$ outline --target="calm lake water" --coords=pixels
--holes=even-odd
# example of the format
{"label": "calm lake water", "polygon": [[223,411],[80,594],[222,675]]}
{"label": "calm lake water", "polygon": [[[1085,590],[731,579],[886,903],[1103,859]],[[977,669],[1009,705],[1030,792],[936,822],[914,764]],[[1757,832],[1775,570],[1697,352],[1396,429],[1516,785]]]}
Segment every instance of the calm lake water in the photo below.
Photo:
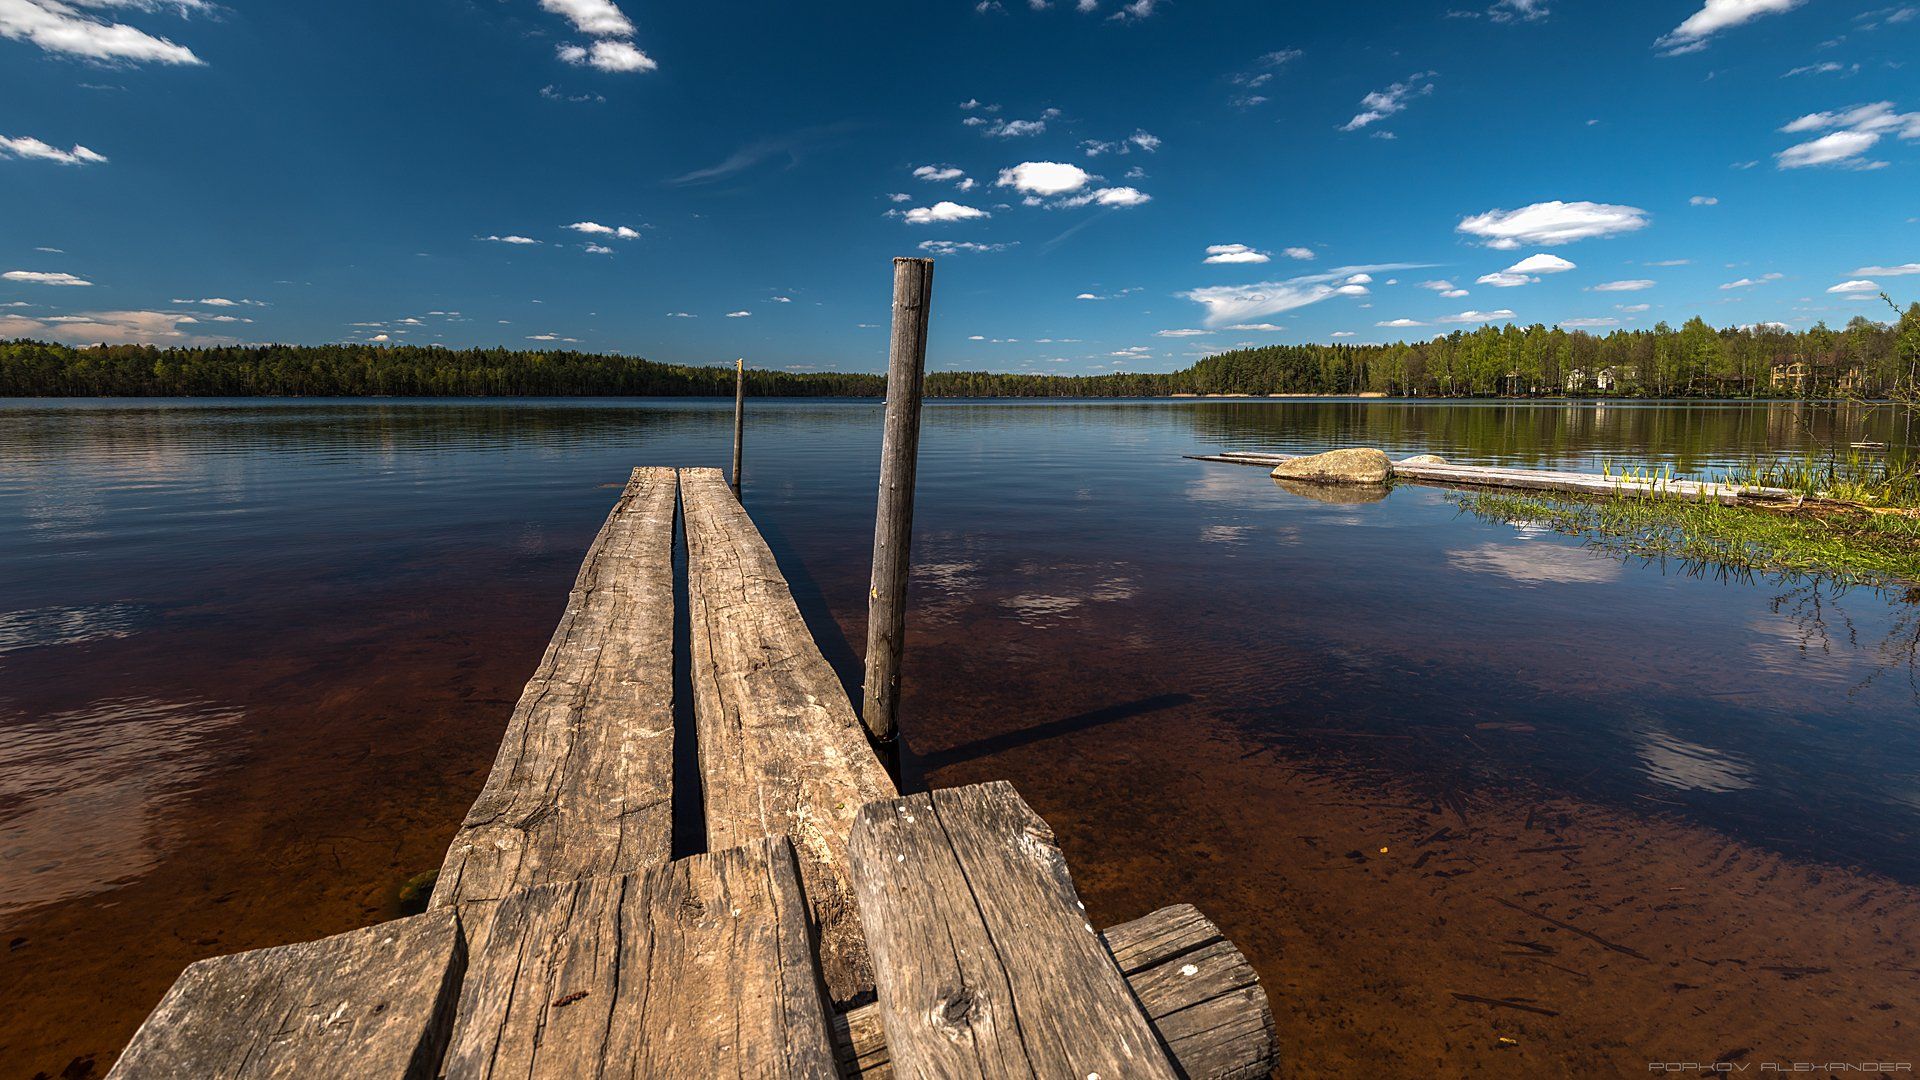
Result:
{"label": "calm lake water", "polygon": [[[1190,899],[1188,882],[1231,873],[1232,852],[1192,855],[1176,841],[1189,822],[1260,814],[1248,792],[1227,783],[1151,827],[1171,837],[1151,871],[1104,844],[1166,778],[1228,745],[1252,771],[1271,761],[1458,804],[1530,793],[1682,824],[1794,860],[1908,886],[1920,882],[1920,692],[1913,660],[1920,609],[1908,595],[1626,562],[1547,533],[1473,519],[1431,487],[1328,503],[1281,490],[1259,469],[1185,461],[1182,454],[1368,445],[1466,462],[1585,468],[1651,464],[1694,475],[1840,433],[1900,442],[1889,421],[1810,405],[1187,402],[933,403],[923,433],[903,729],[909,787],[1008,777],[1060,829],[1082,887],[1109,909]],[[311,937],[394,915],[398,883],[433,866],[485,773],[512,702],[552,628],[579,560],[631,465],[725,465],[731,439],[730,401],[0,402],[0,941],[0,1077],[101,1069],[183,964],[200,956]],[[752,402],[745,497],[842,677],[857,681],[881,416],[877,402]],[[1222,893],[1210,913],[1257,948],[1267,915]]]}

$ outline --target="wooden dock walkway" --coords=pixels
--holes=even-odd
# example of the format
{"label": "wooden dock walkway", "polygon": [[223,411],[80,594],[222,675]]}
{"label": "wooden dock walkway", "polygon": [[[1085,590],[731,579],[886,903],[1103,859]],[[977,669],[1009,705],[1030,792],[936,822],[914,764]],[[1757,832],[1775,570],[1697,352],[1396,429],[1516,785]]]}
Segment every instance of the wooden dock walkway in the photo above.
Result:
{"label": "wooden dock walkway", "polygon": [[[1592,495],[1632,495],[1711,500],[1725,504],[1778,504],[1811,501],[1788,489],[1660,477],[1608,476],[1560,471],[1420,462],[1395,461],[1391,472],[1394,480],[1453,487],[1517,489]],[[1270,468],[1294,459],[1292,455],[1232,451],[1209,455],[1187,455],[1194,460]]]}
{"label": "wooden dock walkway", "polygon": [[[1268,997],[1243,955],[1193,907],[1178,904],[1098,934],[1088,920],[1050,829],[1006,783],[900,796],[802,618],[766,544],[717,469],[636,468],[586,557],[560,624],[509,720],[490,778],[452,840],[427,912],[334,937],[200,961],[185,970],[115,1064],[110,1077],[858,1077],[1233,1078],[1267,1076],[1276,1058]],[[708,852],[672,861],[673,770],[675,738],[696,741]],[[676,520],[685,527],[694,731],[675,730],[674,657]]]}

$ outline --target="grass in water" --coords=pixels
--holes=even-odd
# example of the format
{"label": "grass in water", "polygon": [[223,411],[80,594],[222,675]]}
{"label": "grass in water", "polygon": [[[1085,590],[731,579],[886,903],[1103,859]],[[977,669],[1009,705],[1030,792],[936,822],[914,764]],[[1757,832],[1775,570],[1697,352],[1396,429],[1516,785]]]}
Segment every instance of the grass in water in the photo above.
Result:
{"label": "grass in water", "polygon": [[1462,491],[1451,498],[1460,509],[1484,520],[1510,524],[1538,524],[1616,554],[1661,560],[1676,560],[1698,568],[1776,575],[1783,578],[1823,577],[1845,586],[1895,587],[1920,585],[1920,519],[1904,516],[1802,510],[1791,513],[1726,505],[1706,500],[1625,496],[1594,498]]}

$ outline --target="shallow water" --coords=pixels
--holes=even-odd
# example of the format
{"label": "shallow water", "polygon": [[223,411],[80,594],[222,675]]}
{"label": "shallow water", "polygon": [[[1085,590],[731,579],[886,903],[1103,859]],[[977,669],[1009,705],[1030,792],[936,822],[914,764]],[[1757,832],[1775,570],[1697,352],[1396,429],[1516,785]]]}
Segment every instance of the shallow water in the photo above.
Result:
{"label": "shallow water", "polygon": [[[1908,596],[1624,562],[1561,537],[1463,517],[1439,490],[1404,485],[1384,497],[1322,501],[1281,490],[1259,469],[1187,461],[1182,454],[1365,444],[1465,462],[1584,468],[1646,464],[1706,477],[1750,456],[1840,436],[1900,441],[1889,420],[1812,406],[1200,402],[934,403],[923,436],[903,727],[909,786],[1009,777],[1059,830],[1091,906],[1116,920],[1200,890],[1265,972],[1280,962],[1274,918],[1227,886],[1235,859],[1193,839],[1225,824],[1274,841],[1313,831],[1248,796],[1284,770],[1468,813],[1509,800],[1568,800],[1902,887],[1920,883],[1920,700],[1913,663],[1917,611]],[[489,764],[507,713],[556,619],[580,557],[631,465],[724,465],[730,451],[730,401],[46,402],[0,402],[0,938],[0,1076],[104,1065],[181,966],[196,957],[316,936],[394,915],[397,884],[434,865]],[[746,499],[842,678],[857,680],[881,412],[875,402],[753,402],[748,428]],[[1217,757],[1224,763],[1168,810],[1167,778]],[[1161,835],[1152,862],[1113,843]]]}

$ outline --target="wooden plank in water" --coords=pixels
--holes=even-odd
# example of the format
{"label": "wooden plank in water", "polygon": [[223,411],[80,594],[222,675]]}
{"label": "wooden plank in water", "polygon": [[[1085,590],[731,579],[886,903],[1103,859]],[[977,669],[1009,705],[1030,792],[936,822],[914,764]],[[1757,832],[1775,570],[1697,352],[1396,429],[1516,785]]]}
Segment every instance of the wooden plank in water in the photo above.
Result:
{"label": "wooden plank in water", "polygon": [[[1778,502],[1820,502],[1786,489],[1661,477],[1645,479],[1507,467],[1446,464],[1411,464],[1396,462],[1393,467],[1395,480],[1459,487],[1482,487],[1550,491],[1596,495],[1656,495],[1680,498],[1709,499],[1729,505],[1745,501]],[[1193,455],[1193,459],[1270,468],[1293,458],[1289,455],[1248,452],[1229,452],[1213,455]]]}
{"label": "wooden plank in water", "polygon": [[716,469],[686,469],[679,475],[687,540],[694,705],[709,847],[718,851],[769,835],[793,838],[807,900],[818,928],[821,969],[836,1002],[847,1003],[872,987],[872,974],[847,873],[846,838],[860,806],[896,794],[839,682],[805,624],[769,548]]}
{"label": "wooden plank in water", "polygon": [[790,845],[780,837],[717,853],[694,856],[639,874],[546,884],[512,894],[496,905],[489,943],[469,970],[444,1071],[447,1080],[624,1076],[702,1080],[710,1077],[831,1078],[837,1075],[827,1032],[827,1010],[809,944],[809,925]]}
{"label": "wooden plank in water", "polygon": [[188,966],[134,1036],[108,1076],[114,1080],[168,1080],[179,1077],[219,1077],[249,1080],[327,1076],[421,1080],[434,1077],[453,1019],[465,957],[455,913],[437,911],[319,940],[202,960]]}
{"label": "wooden plank in water", "polygon": [[[1275,1064],[1274,1029],[1270,1007],[1252,968],[1212,922],[1190,905],[1181,903],[1105,931],[1101,936],[1182,1076],[1194,1080],[1237,1080],[1268,1075]],[[831,1022],[836,1052],[844,1075],[862,1080],[887,1080],[894,1075],[878,1004],[873,1002],[835,1017]]]}
{"label": "wooden plank in water", "polygon": [[877,974],[879,1008],[894,1069],[903,1076],[1174,1078],[1177,1074],[1117,965],[1087,920],[1051,831],[1008,784],[998,782],[874,803],[862,808],[852,834],[853,879]]}
{"label": "wooden plank in water", "polygon": [[434,908],[495,901],[514,890],[550,881],[629,872],[666,862],[670,856],[673,722],[672,689],[674,470],[641,467],[634,472],[585,558],[559,626],[510,719],[488,781],[451,844],[432,897]]}

